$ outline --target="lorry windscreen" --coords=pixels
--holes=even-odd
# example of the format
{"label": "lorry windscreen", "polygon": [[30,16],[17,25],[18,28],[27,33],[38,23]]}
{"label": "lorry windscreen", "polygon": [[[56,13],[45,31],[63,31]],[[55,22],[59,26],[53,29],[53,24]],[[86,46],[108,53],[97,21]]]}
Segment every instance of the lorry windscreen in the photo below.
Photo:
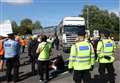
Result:
{"label": "lorry windscreen", "polygon": [[79,33],[83,31],[85,31],[85,26],[64,26],[64,33],[68,33],[75,34]]}

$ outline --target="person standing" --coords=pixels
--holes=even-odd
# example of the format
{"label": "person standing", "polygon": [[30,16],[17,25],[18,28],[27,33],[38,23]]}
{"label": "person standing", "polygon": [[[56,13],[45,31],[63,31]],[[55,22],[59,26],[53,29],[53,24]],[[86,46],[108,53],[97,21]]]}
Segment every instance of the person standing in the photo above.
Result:
{"label": "person standing", "polygon": [[21,42],[22,53],[26,52],[25,51],[26,42],[25,38],[22,38],[20,42]]}
{"label": "person standing", "polygon": [[[51,45],[48,41],[47,43],[47,36],[45,35],[41,35],[40,39],[41,37],[40,41],[41,39],[41,43],[39,44],[37,49],[36,52],[37,53],[39,54],[38,59],[38,68],[40,79],[39,80],[40,82],[45,81],[47,82],[49,79],[49,68],[48,70],[49,64],[49,58],[51,50]],[[44,80],[44,76],[45,74],[45,78]]]}
{"label": "person standing", "polygon": [[54,41],[55,47],[56,45],[56,50],[59,50],[59,39],[57,35]]}
{"label": "person standing", "polygon": [[14,35],[15,34],[8,34],[8,39],[5,40],[4,43],[5,56],[4,56],[6,60],[6,69],[7,67],[6,74],[7,82],[13,81],[12,80],[12,74],[11,76],[12,69],[14,69],[13,74],[13,80],[14,82],[18,81],[18,77],[19,71],[18,73],[19,67],[19,49],[20,51],[19,47],[19,43],[15,40]]}
{"label": "person standing", "polygon": [[0,71],[3,71],[4,59],[3,61],[4,53],[3,42],[4,42],[3,39],[4,39],[1,35],[0,38]]}
{"label": "person standing", "polygon": [[85,32],[80,33],[79,34],[78,33],[79,37],[77,41],[74,45],[72,45],[70,53],[68,68],[71,73],[72,69],[74,72],[73,79],[75,83],[81,83],[82,79],[84,83],[90,83],[91,79],[90,73],[89,71],[93,69],[93,66],[95,62],[95,56],[93,48],[91,44],[91,42],[90,44],[87,40],[86,42],[85,36]]}
{"label": "person standing", "polygon": [[[28,41],[28,52],[29,62],[33,61],[30,59],[32,59],[31,54],[31,45],[33,38],[32,40],[32,36],[29,36]],[[35,52],[36,52],[36,51],[35,50]]]}
{"label": "person standing", "polygon": [[114,70],[113,63],[115,59],[114,56],[114,52],[116,48],[115,42],[109,38],[110,34],[108,31],[105,31],[104,33],[103,31],[102,38],[98,43],[97,47],[97,51],[98,59],[97,59],[99,63],[99,69],[98,70],[100,74],[100,78],[102,82],[101,83],[103,82],[104,83],[104,82],[107,83],[106,81],[107,81],[105,78],[105,71],[107,68],[109,78],[109,82],[111,83],[115,83],[115,82],[114,78],[115,80],[114,75]]}
{"label": "person standing", "polygon": [[37,60],[38,54],[36,52],[37,48],[39,44],[38,40],[36,39],[38,38],[37,35],[33,35],[32,39],[29,46],[30,55],[31,59],[30,58],[31,62],[31,66],[32,74],[33,75],[37,74],[35,72],[35,64]]}

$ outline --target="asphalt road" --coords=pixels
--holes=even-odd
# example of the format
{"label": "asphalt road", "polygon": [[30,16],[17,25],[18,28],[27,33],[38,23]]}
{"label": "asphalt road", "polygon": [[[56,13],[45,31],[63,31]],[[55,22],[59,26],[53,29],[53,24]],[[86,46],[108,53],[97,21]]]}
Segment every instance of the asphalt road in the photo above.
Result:
{"label": "asphalt road", "polygon": [[[27,55],[27,51],[24,52],[26,53],[21,54],[20,63],[21,63],[19,77],[20,77],[20,81],[17,83],[40,83],[39,81],[39,77],[38,75],[32,76],[31,73],[31,68],[30,64],[27,64],[27,62],[29,59]],[[64,72],[59,74],[55,77],[50,80],[49,83],[74,83],[72,79],[72,74],[68,73],[68,71]],[[117,49],[116,54],[116,61],[114,62],[115,74],[116,74],[115,79],[115,83],[120,83],[120,49]],[[93,80],[92,83],[99,83],[97,79],[97,76],[99,76],[98,71],[98,65],[96,62],[94,69],[91,73],[92,74],[91,76]],[[69,55],[70,54],[63,53],[61,49],[59,50],[61,51],[58,51],[54,49],[53,50],[52,57],[54,57],[60,54],[64,57],[65,60]],[[6,83],[5,78],[5,72],[0,72],[0,83]],[[36,64],[36,68],[37,70],[37,66]],[[11,81],[10,83],[12,83]]]}

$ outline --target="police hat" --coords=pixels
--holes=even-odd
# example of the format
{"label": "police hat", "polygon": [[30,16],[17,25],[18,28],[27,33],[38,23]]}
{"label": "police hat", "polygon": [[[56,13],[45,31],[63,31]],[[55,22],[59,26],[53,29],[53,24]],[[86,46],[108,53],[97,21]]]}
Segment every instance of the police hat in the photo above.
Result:
{"label": "police hat", "polygon": [[106,37],[109,37],[110,36],[110,32],[107,30],[105,30],[100,33],[102,34]]}
{"label": "police hat", "polygon": [[6,35],[8,35],[8,37],[14,37],[14,33],[10,33]]}

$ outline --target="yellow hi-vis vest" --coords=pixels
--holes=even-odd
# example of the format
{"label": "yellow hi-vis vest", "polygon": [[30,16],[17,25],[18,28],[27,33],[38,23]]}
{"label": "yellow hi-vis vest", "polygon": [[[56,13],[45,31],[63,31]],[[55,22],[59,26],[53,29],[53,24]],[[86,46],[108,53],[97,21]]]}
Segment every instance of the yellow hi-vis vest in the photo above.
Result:
{"label": "yellow hi-vis vest", "polygon": [[[116,47],[115,42],[113,40],[109,39],[103,39],[103,40],[98,42],[97,49],[98,59],[97,59],[99,63],[110,63],[114,61],[115,60],[114,55],[114,51]],[[110,60],[104,58],[104,56],[109,56],[110,58]]]}
{"label": "yellow hi-vis vest", "polygon": [[38,60],[43,61],[49,60],[50,53],[49,55],[51,47],[51,44],[47,42],[43,42],[39,44],[38,48],[40,48],[42,50],[39,55],[38,58]]}
{"label": "yellow hi-vis vest", "polygon": [[95,62],[95,57],[93,48],[91,44],[86,41],[81,41],[83,42],[79,42],[73,45],[71,48],[69,60],[68,68],[70,69],[79,70],[83,70],[90,69],[92,64],[93,66]]}

